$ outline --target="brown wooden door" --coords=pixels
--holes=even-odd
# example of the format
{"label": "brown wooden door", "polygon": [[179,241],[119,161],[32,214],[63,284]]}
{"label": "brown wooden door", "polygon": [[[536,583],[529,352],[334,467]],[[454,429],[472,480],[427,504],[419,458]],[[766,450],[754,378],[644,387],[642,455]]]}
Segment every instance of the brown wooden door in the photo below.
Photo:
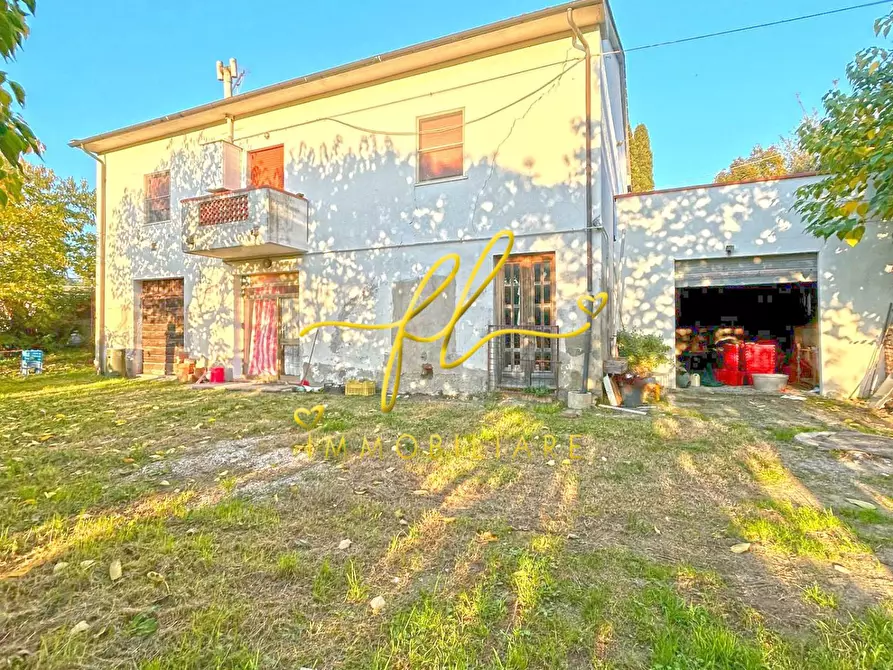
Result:
{"label": "brown wooden door", "polygon": [[142,281],[141,309],[142,357],[144,374],[168,375],[173,374],[176,353],[184,348],[184,303],[183,278],[173,279]]}
{"label": "brown wooden door", "polygon": [[277,146],[252,151],[248,152],[248,174],[250,187],[271,187],[284,190],[284,148],[281,144]]}
{"label": "brown wooden door", "polygon": [[[504,266],[497,292],[497,325],[501,328],[526,329],[548,333],[557,332],[554,325],[554,256],[550,254],[512,256]],[[557,340],[547,338],[510,334],[502,337],[495,364],[499,385],[520,387],[535,386],[554,386],[557,358]]]}

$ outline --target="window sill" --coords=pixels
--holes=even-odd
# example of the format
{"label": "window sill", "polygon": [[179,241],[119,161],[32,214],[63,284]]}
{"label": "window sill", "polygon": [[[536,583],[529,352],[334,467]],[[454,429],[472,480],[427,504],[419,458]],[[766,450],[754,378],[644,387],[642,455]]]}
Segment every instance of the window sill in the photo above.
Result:
{"label": "window sill", "polygon": [[435,185],[459,181],[468,180],[468,174],[458,175],[459,176],[441,178],[432,180],[422,181],[423,182],[416,181],[414,185],[417,188],[431,185]]}
{"label": "window sill", "polygon": [[169,219],[165,220],[149,222],[144,222],[143,225],[146,226],[158,226],[165,225],[173,223],[173,219]]}

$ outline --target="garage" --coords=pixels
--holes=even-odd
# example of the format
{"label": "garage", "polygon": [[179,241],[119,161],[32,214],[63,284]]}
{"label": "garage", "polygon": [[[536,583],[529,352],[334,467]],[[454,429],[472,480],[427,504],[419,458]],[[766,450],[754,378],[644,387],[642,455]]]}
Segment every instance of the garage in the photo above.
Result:
{"label": "garage", "polygon": [[[812,377],[801,382],[817,381],[822,394],[847,398],[860,387],[878,359],[878,348],[893,294],[893,265],[890,260],[889,225],[868,224],[862,241],[854,246],[833,236],[826,240],[812,236],[797,209],[798,190],[822,177],[807,175],[792,176],[735,184],[719,184],[615,196],[618,230],[617,285],[611,288],[620,327],[658,336],[667,347],[706,346],[717,341],[717,328],[733,328],[732,336],[745,341],[778,340],[779,365],[796,369],[791,342],[810,348],[804,352],[814,356]],[[676,383],[673,361],[657,372],[667,386]]]}
{"label": "garage", "polygon": [[184,349],[184,295],[182,278],[159,280],[147,280],[141,282],[140,303],[142,358],[142,370],[144,374],[161,375],[174,375],[174,366],[177,352]]}
{"label": "garage", "polygon": [[817,254],[805,253],[689,260],[676,260],[675,265],[676,350],[677,360],[690,371],[704,373],[709,367],[716,380],[728,385],[743,385],[751,383],[753,373],[779,372],[788,375],[792,383],[811,388],[819,383]]}

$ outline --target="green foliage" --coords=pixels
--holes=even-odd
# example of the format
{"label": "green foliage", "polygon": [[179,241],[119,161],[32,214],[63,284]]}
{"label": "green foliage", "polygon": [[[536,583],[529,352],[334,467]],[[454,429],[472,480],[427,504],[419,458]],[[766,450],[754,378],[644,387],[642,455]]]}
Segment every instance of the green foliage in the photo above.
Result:
{"label": "green foliage", "polygon": [[[13,110],[13,104],[23,107],[25,103],[25,92],[22,86],[16,82],[8,79],[6,71],[0,71],[0,206],[5,206],[10,200],[19,197],[22,185],[22,155],[32,152],[40,155],[41,147],[37,139],[21,115]],[[0,54],[6,62],[14,59],[17,51],[30,32],[26,22],[29,15],[33,17],[37,0],[0,0]]]}
{"label": "green foliage", "polygon": [[628,135],[630,158],[630,165],[631,185],[634,192],[641,192],[653,190],[655,185],[653,170],[653,157],[648,129],[644,124],[638,124],[634,130],[628,131]]}
{"label": "green foliage", "polygon": [[652,372],[657,368],[670,361],[669,354],[671,349],[659,336],[652,334],[644,334],[638,331],[629,331],[623,330],[617,334],[617,343],[620,357],[627,359],[630,369],[637,374],[646,374]]}
{"label": "green foliage", "polygon": [[[803,123],[798,131],[801,146],[818,156],[820,171],[828,175],[825,179],[799,188],[795,207],[804,219],[808,231],[821,238],[835,236],[854,245],[862,239],[867,221],[893,221],[893,83],[893,50],[874,45],[858,53],[852,63],[847,66],[846,74],[851,92],[835,89],[827,93],[823,99],[823,116],[816,123]],[[889,38],[893,20],[892,14],[875,22],[875,31],[878,37]]]}
{"label": "green foliage", "polygon": [[0,344],[28,345],[44,336],[66,338],[81,320],[89,323],[91,290],[94,270],[94,193],[85,182],[59,178],[49,169],[24,163],[23,168],[23,184],[20,198],[0,210],[0,275],[5,279],[0,285]]}
{"label": "green foliage", "polygon": [[769,178],[788,174],[788,170],[785,156],[779,148],[774,145],[764,149],[761,145],[756,145],[748,157],[739,157],[733,160],[729,168],[718,173],[715,178],[715,183],[727,183]]}

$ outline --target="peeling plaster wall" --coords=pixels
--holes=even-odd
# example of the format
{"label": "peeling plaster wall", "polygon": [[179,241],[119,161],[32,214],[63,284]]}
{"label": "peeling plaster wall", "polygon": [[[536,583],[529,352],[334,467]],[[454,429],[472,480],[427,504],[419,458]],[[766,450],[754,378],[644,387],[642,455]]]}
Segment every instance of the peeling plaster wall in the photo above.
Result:
{"label": "peeling plaster wall", "polygon": [[[135,281],[184,276],[187,353],[222,362],[235,377],[242,373],[244,336],[238,298],[239,274],[293,270],[300,272],[301,325],[328,318],[383,324],[395,318],[394,288],[413,286],[443,253],[458,252],[463,263],[453,295],[457,295],[489,237],[506,228],[518,234],[514,252],[555,251],[557,322],[563,333],[576,327],[582,317],[573,303],[586,287],[584,187],[584,66],[567,38],[510,51],[235,121],[235,143],[245,151],[284,144],[286,190],[304,193],[310,202],[310,253],[293,259],[233,264],[183,253],[180,200],[204,194],[201,187],[202,145],[228,136],[224,125],[107,154],[108,247],[107,252],[106,332],[109,347],[122,346],[138,359],[139,339]],[[314,381],[339,382],[358,375],[380,380],[393,335],[326,328],[320,335],[313,356]],[[459,109],[465,111],[464,177],[438,183],[416,184],[416,126],[418,117]],[[457,371],[440,371],[428,347],[406,347],[404,390],[482,390],[486,384],[487,351],[485,346]],[[171,222],[144,224],[144,174],[171,170]],[[469,349],[494,321],[492,286],[460,321],[452,346],[459,355]],[[603,153],[601,125],[600,98],[596,90],[593,113],[594,211],[603,212]],[[561,387],[580,387],[582,342],[561,343]],[[601,241],[596,234],[594,284],[601,291]],[[421,358],[436,364],[433,379],[420,378]],[[592,370],[600,370],[601,338],[595,338]],[[300,344],[305,362],[314,338],[312,333]],[[593,46],[602,43],[597,30],[587,36]],[[611,161],[625,164],[624,148]],[[598,72],[593,73],[593,88],[598,87]],[[482,268],[492,269],[492,258]]]}
{"label": "peeling plaster wall", "polygon": [[884,322],[889,303],[893,298],[893,249],[888,226],[870,225],[861,243],[853,248],[835,239],[825,242],[804,232],[802,220],[793,209],[796,188],[814,178],[793,178],[761,183],[707,187],[617,198],[618,221],[625,238],[625,254],[617,260],[622,278],[621,325],[660,335],[672,347],[675,336],[674,260],[725,257],[725,245],[735,244],[734,257],[811,252],[818,252],[822,393],[846,397],[858,384],[865,373]]}

